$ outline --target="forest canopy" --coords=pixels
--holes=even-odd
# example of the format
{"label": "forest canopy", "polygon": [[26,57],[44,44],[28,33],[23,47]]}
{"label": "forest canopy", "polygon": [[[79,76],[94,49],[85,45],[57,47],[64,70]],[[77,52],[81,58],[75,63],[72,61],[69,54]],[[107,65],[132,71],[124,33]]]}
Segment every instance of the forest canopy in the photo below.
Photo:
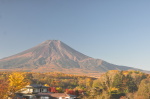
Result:
{"label": "forest canopy", "polygon": [[[40,73],[30,72],[0,72],[0,99],[4,99],[8,97],[14,97],[16,92],[27,85],[32,84],[41,84],[49,87],[51,92],[63,93],[73,94],[77,95],[81,99],[120,99],[121,97],[125,99],[129,98],[130,99],[149,99],[150,97],[150,75],[139,71],[125,71],[111,70],[99,76],[99,78],[90,77],[86,76],[83,76],[68,74],[56,72]],[[85,92],[82,95],[81,92]]]}

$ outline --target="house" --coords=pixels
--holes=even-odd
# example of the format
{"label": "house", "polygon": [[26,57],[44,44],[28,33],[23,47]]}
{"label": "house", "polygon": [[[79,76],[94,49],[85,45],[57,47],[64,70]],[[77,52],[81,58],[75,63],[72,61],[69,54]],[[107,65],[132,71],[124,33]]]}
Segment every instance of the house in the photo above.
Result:
{"label": "house", "polygon": [[64,93],[52,93],[48,91],[48,89],[49,87],[41,85],[31,84],[32,85],[27,85],[27,86],[16,93],[16,98],[14,99],[74,99],[77,97],[75,95],[71,95]]}
{"label": "house", "polygon": [[48,88],[50,88],[42,85],[32,84],[31,85],[27,85],[27,86],[16,93],[16,98],[23,99],[21,98],[32,99],[36,99],[36,94],[41,93],[48,93],[48,91],[49,93]]}
{"label": "house", "polygon": [[39,93],[45,93],[49,92],[48,89],[49,87],[41,85],[33,84],[29,85],[28,84],[25,88],[21,89],[21,93],[30,93],[34,94]]}

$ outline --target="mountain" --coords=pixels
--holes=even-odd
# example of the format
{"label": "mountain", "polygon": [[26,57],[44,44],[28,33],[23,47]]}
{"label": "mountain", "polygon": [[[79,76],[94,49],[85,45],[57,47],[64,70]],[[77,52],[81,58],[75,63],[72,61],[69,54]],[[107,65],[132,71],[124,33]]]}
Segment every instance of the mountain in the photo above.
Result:
{"label": "mountain", "polygon": [[109,63],[100,59],[95,59],[85,55],[73,49],[67,45],[62,42],[58,40],[48,40],[34,47],[22,52],[17,54],[0,60],[0,70],[22,70],[26,71],[43,72],[56,71],[70,73],[100,73],[105,72],[109,70],[139,70],[134,68],[125,66],[120,66]]}

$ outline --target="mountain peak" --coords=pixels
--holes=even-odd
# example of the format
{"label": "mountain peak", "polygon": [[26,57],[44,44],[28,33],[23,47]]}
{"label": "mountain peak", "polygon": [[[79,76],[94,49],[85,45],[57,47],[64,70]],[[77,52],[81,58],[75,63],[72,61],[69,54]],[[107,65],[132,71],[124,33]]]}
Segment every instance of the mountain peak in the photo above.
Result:
{"label": "mountain peak", "polygon": [[42,44],[50,44],[51,43],[60,44],[62,42],[59,40],[47,40],[41,43]]}
{"label": "mountain peak", "polygon": [[62,42],[59,40],[48,40],[44,41],[45,43],[52,42]]}

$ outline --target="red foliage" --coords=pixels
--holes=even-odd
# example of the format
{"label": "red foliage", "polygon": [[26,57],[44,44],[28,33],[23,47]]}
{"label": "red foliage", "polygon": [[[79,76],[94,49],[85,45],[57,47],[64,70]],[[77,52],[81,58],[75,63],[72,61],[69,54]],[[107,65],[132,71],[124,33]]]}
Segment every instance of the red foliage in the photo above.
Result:
{"label": "red foliage", "polygon": [[82,90],[77,90],[71,89],[67,89],[65,90],[67,94],[76,95],[82,94],[84,91]]}
{"label": "red foliage", "polygon": [[67,94],[75,95],[75,91],[71,89],[67,91]]}
{"label": "red foliage", "polygon": [[56,87],[51,87],[47,90],[49,90],[49,92],[58,93],[58,90],[57,92]]}

